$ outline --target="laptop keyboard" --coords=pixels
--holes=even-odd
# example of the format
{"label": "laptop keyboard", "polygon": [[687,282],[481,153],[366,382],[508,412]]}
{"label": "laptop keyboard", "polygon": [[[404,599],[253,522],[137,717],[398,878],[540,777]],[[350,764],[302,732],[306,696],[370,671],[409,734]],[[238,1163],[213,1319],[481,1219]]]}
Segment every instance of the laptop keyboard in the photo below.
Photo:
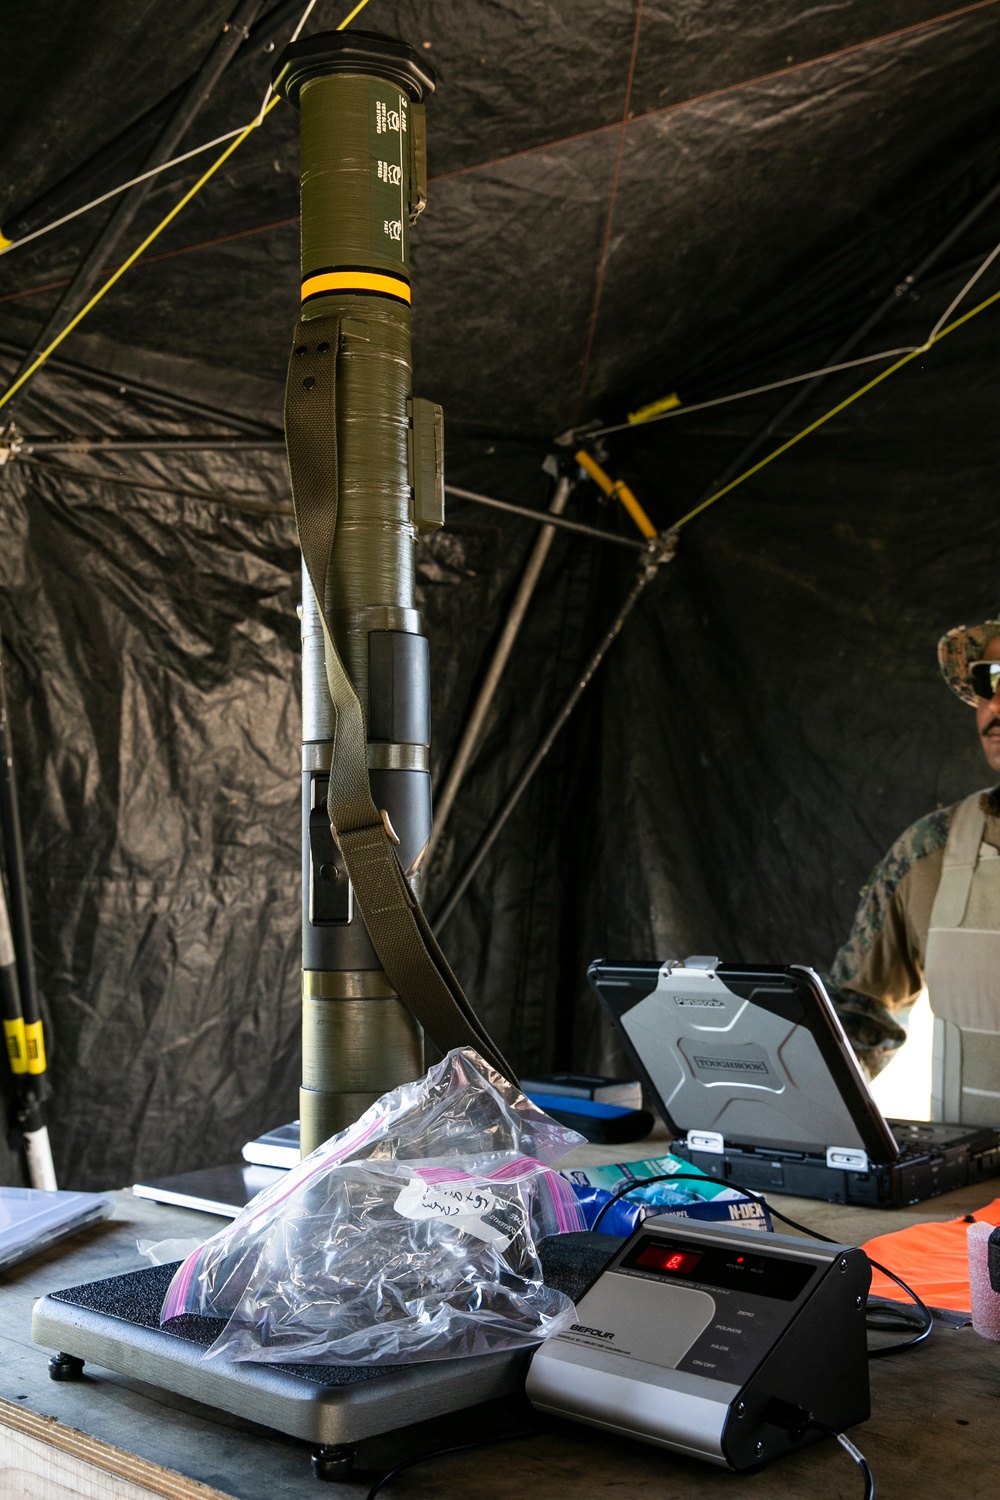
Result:
{"label": "laptop keyboard", "polygon": [[922,1157],[931,1151],[944,1149],[969,1133],[969,1128],[940,1122],[889,1120],[888,1123],[901,1150],[896,1162],[903,1162]]}
{"label": "laptop keyboard", "polygon": [[919,1146],[911,1146],[908,1148],[901,1148],[899,1156],[896,1159],[897,1164],[926,1157],[929,1147],[934,1144],[929,1142]]}

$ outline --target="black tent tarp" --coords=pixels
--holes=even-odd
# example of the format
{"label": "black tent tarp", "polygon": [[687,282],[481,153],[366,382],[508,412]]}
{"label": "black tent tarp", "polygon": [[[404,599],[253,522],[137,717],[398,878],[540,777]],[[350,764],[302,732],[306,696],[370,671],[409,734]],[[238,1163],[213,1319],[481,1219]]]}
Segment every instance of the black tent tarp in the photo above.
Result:
{"label": "black tent tarp", "polygon": [[[371,0],[364,23],[430,46],[442,82],[430,109],[432,197],[414,237],[417,390],[445,403],[450,480],[541,507],[550,490],[540,463],[563,428],[679,389],[686,402],[814,367],[999,175],[1000,6],[844,2],[816,9],[728,4],[438,5]],[[607,1043],[581,977],[590,957],[715,951],[730,957],[829,962],[872,861],[911,818],[986,781],[966,712],[939,684],[932,649],[940,629],[995,608],[995,341],[1000,311],[986,311],[696,521],[647,596],[445,932],[447,950],[488,1023],[521,1067],[605,1060]],[[288,516],[240,512],[225,500],[288,501],[278,455],[125,455],[59,458],[76,476],[11,461],[0,472],[0,620],[7,648],[41,990],[54,1037],[54,1144],[65,1181],[91,1186],[230,1158],[249,1134],[294,1113],[297,1072],[297,557]],[[15,407],[26,432],[222,431],[134,394],[141,379],[277,424],[296,293],[295,119],[283,107],[103,303],[60,352],[120,376],[122,396],[44,372]],[[41,7],[12,6],[19,38],[6,57],[2,222],[194,69],[219,15],[149,1],[141,34],[124,36],[111,5],[63,6],[49,29]],[[430,879],[428,906],[438,905],[626,588],[632,563],[615,549],[560,536]],[[533,535],[528,523],[461,504],[419,551],[420,593],[434,664],[435,775],[445,768]],[[669,525],[781,402],[781,393],[611,438],[607,466],[628,478],[659,526]],[[0,260],[0,338],[26,347],[96,229],[99,214]],[[1000,230],[995,212],[952,249],[937,278],[900,304],[863,351],[919,342]],[[191,138],[203,139],[250,117],[273,57],[235,62]],[[137,239],[194,178],[194,168],[157,187],[133,230]],[[803,426],[865,377],[833,377],[795,418]],[[581,485],[573,513],[611,527],[631,524]],[[221,501],[166,493],[172,488],[216,492]],[[323,0],[310,26],[340,19]],[[988,272],[972,300],[1000,285]]]}

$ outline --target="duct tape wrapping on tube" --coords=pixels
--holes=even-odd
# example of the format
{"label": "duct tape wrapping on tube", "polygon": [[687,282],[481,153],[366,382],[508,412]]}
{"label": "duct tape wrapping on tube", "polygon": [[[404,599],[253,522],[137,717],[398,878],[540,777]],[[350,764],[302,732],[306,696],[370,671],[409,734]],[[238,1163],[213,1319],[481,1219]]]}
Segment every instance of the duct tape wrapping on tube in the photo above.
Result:
{"label": "duct tape wrapping on tube", "polygon": [[585,1228],[571,1186],[550,1166],[584,1139],[545,1115],[470,1049],[455,1049],[423,1077],[385,1094],[348,1129],[333,1137],[248,1205],[238,1218],[188,1257],[177,1270],[162,1307],[161,1322],[187,1312],[227,1320],[205,1357],[280,1363],[397,1364],[526,1347],[565,1327],[576,1316],[571,1300],[543,1282],[536,1242],[547,1235]]}

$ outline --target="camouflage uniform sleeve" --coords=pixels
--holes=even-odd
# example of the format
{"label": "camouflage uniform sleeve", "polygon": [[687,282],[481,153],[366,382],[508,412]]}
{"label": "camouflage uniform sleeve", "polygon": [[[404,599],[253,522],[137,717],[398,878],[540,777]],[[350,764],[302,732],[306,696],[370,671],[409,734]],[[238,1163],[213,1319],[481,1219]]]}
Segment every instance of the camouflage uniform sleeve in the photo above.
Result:
{"label": "camouflage uniform sleeve", "polygon": [[[953,808],[939,809],[914,823],[892,846],[863,889],[850,936],[836,956],[828,980],[831,996],[857,1055],[871,1078],[878,1074],[906,1040],[908,1013],[923,987],[923,961],[929,905],[927,891],[919,889],[919,899],[913,899],[924,870],[935,867],[946,843]],[[931,868],[922,864],[932,859]]]}

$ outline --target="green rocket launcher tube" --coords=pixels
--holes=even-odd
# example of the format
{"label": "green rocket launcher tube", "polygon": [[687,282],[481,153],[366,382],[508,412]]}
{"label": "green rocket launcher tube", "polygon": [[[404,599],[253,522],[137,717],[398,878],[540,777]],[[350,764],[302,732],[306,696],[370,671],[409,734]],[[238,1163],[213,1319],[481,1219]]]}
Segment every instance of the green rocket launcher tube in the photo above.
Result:
{"label": "green rocket launcher tube", "polygon": [[423,1073],[423,1031],[387,979],[363,920],[326,810],[338,723],[327,677],[324,630],[316,595],[323,585],[327,625],[364,712],[371,793],[406,874],[415,880],[431,829],[428,651],[414,597],[414,551],[417,534],[443,523],[443,464],[441,410],[412,396],[409,231],[427,196],[423,97],[434,88],[433,74],[410,47],[389,38],[357,31],[317,35],[290,45],[278,62],[273,87],[301,113],[302,312],[291,362],[289,390],[317,385],[309,371],[330,360],[335,393],[323,414],[335,469],[335,528],[324,581],[303,567],[302,645],[303,649],[302,873],[303,879],[303,1077],[300,1102],[303,1155],[349,1124],[383,1092]]}

